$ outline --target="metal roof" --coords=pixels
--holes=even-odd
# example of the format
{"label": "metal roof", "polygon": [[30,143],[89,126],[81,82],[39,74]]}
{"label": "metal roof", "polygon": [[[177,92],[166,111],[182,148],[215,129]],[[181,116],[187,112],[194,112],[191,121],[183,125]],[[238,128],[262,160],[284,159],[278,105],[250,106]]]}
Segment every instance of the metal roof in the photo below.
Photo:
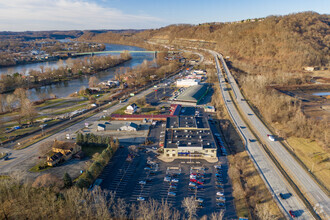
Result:
{"label": "metal roof", "polygon": [[200,84],[202,85],[197,85],[189,87],[181,94],[176,98],[176,101],[180,101],[189,102],[198,103],[203,96],[204,96],[208,89],[208,86],[205,84]]}

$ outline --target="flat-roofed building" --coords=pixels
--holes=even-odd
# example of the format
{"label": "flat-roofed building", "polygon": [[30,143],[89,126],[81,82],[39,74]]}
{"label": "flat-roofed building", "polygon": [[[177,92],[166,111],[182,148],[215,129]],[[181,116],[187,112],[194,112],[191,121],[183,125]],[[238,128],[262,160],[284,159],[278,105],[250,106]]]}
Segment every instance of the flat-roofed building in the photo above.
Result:
{"label": "flat-roofed building", "polygon": [[180,95],[173,100],[173,102],[183,104],[197,105],[203,98],[208,92],[209,88],[210,87],[206,84],[199,84],[201,85],[192,86],[183,91]]}
{"label": "flat-roofed building", "polygon": [[208,121],[205,117],[187,116],[181,116],[177,117],[171,117],[167,118],[166,125],[164,145],[164,156],[168,158],[179,159],[206,159],[208,158],[213,159],[217,159],[217,147],[211,130],[209,126]]}

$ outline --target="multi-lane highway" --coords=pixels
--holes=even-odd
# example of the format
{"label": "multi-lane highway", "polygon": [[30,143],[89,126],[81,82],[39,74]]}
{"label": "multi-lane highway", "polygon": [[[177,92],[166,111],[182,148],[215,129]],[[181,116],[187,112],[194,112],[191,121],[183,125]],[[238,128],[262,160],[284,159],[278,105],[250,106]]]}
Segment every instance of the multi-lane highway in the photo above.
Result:
{"label": "multi-lane highway", "polygon": [[237,104],[246,118],[256,131],[259,137],[263,142],[267,144],[271,151],[277,159],[285,169],[288,174],[307,196],[309,200],[314,206],[319,214],[322,214],[329,218],[330,216],[330,200],[326,193],[325,193],[315,181],[300,165],[285,148],[279,141],[271,141],[267,135],[272,134],[267,128],[261,121],[253,112],[247,102],[245,101],[235,80],[228,68],[222,55],[218,55],[222,64],[226,74],[228,78],[228,83],[230,84],[233,91],[235,100]]}
{"label": "multi-lane highway", "polygon": [[[287,183],[284,178],[271,161],[268,156],[263,150],[259,142],[255,141],[251,142],[248,140],[256,140],[253,134],[245,123],[241,117],[232,100],[229,92],[226,88],[227,88],[227,84],[225,81],[224,75],[222,74],[219,61],[217,57],[222,55],[212,51],[208,51],[213,54],[216,62],[216,66],[218,74],[218,78],[223,99],[226,107],[236,127],[244,139],[246,144],[246,148],[248,152],[270,191],[273,195],[275,200],[279,205],[279,206],[289,219],[291,217],[289,211],[293,211],[298,219],[312,219],[312,216],[298,197],[294,195],[294,192],[290,186]],[[285,199],[281,199],[279,195],[280,193],[288,195],[290,193],[293,195]],[[252,113],[251,109],[248,113]]]}

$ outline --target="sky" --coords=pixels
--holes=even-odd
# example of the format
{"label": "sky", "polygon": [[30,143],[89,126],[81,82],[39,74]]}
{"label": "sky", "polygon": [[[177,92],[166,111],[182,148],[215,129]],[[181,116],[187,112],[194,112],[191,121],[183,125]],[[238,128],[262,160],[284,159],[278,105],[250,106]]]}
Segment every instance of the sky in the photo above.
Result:
{"label": "sky", "polygon": [[284,15],[292,13],[307,11],[314,11],[321,14],[330,14],[330,0],[198,0],[89,0],[0,0],[0,31],[18,31],[59,30],[84,30],[107,29],[141,29],[158,28],[172,24],[196,24],[208,22],[221,22],[236,21],[251,18],[256,18],[265,17],[271,15]]}

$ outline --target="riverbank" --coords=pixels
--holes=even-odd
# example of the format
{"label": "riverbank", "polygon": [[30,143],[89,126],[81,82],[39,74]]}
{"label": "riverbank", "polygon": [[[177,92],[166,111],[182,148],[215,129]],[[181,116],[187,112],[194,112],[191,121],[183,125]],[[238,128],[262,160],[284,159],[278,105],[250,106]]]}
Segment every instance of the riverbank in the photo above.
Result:
{"label": "riverbank", "polygon": [[[5,76],[0,83],[0,94],[3,94],[13,92],[17,88],[31,89],[49,85],[61,83],[75,79],[81,78],[83,76],[93,75],[105,70],[115,67],[128,61],[132,59],[132,56],[125,54],[127,55],[120,56],[120,58],[114,58],[111,55],[107,56],[109,62],[103,62],[106,56],[90,58],[90,66],[88,63],[79,61],[73,64],[71,68],[66,65],[66,68],[62,66],[55,70],[52,69],[47,73],[42,70],[39,72],[31,72],[29,78],[20,74],[12,76]],[[42,74],[43,74],[50,78],[42,78]]]}
{"label": "riverbank", "polygon": [[27,60],[23,61],[17,61],[16,64],[10,65],[0,65],[0,71],[1,69],[2,68],[15,67],[17,66],[31,64],[42,63],[49,62],[53,62],[61,60],[66,60],[70,58],[77,58],[82,57],[87,55],[65,55],[61,56],[59,55],[57,56],[48,57],[47,59],[36,60],[32,60],[28,61]]}

